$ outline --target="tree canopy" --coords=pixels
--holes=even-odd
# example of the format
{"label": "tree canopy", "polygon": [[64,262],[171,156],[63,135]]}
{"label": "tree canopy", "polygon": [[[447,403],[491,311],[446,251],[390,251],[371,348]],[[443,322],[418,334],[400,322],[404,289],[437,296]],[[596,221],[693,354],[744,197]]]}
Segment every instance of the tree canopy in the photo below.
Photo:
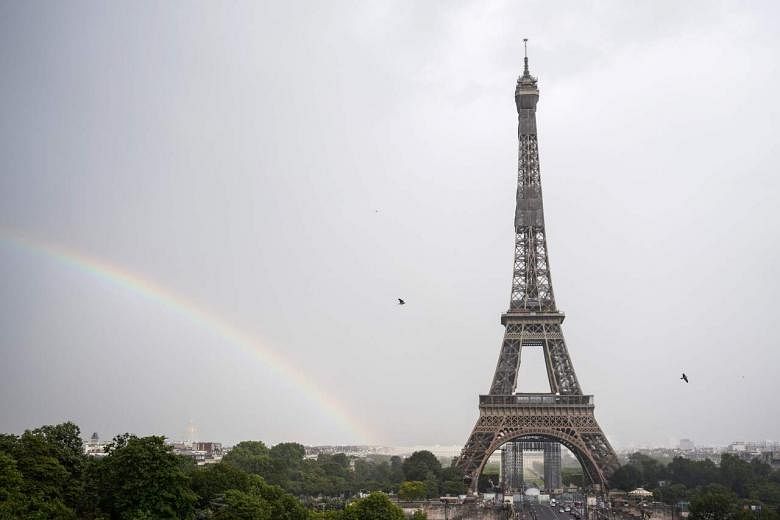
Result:
{"label": "tree canopy", "polygon": [[[320,454],[316,459],[306,458],[304,447],[296,443],[282,443],[269,447],[259,441],[245,441],[238,444],[218,463],[197,467],[190,458],[175,455],[162,436],[139,437],[129,434],[118,435],[108,444],[103,457],[89,457],[84,454],[79,428],[73,422],[27,430],[20,436],[0,434],[0,519],[15,518],[70,520],[145,520],[184,519],[241,520],[245,519],[302,520],[393,520],[403,518],[401,510],[381,491],[394,492],[403,487],[402,495],[411,498],[435,497],[441,492],[457,493],[463,491],[462,474],[452,466],[444,468],[431,452],[417,452],[405,460],[399,457],[375,456],[356,458],[342,454]],[[353,500],[359,491],[371,491],[365,498]],[[406,471],[423,479],[410,483]],[[307,508],[306,504],[318,508],[318,513]]]}
{"label": "tree canopy", "polygon": [[745,507],[752,505],[761,507],[763,519],[780,519],[780,471],[774,470],[767,464],[755,459],[747,462],[732,454],[722,454],[719,466],[710,460],[696,461],[679,457],[674,458],[669,464],[665,465],[644,454],[636,453],[630,456],[627,464],[620,467],[613,475],[610,482],[613,487],[629,491],[641,486],[653,491],[656,499],[671,504],[687,500],[691,503],[691,517],[700,520],[719,520],[742,515]]}

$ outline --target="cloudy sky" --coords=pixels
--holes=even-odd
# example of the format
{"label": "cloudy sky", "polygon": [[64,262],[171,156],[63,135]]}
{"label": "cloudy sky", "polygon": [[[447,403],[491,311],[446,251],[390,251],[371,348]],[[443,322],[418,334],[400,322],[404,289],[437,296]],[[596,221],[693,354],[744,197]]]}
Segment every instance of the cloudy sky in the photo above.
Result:
{"label": "cloudy sky", "polygon": [[[685,436],[702,445],[744,439],[780,439],[780,352],[777,325],[780,242],[779,11],[773,2],[179,2],[3,2],[0,13],[0,431],[11,432],[68,419],[105,437],[126,431],[182,437],[191,420],[201,439],[316,443],[463,444],[477,416],[477,395],[488,390],[503,334],[498,318],[509,302],[517,151],[514,83],[522,68],[522,38],[528,37],[532,72],[540,78],[539,133],[548,238],[556,300],[567,316],[564,332],[583,390],[596,396],[596,416],[615,446],[673,443]],[[542,357],[532,350],[525,355],[518,391],[543,390]]]}

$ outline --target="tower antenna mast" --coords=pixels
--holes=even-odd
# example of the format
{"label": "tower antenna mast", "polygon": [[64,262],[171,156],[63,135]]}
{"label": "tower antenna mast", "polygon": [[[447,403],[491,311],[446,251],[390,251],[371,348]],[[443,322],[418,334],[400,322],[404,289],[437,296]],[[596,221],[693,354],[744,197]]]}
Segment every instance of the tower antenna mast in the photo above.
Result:
{"label": "tower antenna mast", "polygon": [[523,40],[524,46],[524,76],[530,76],[529,68],[528,66],[527,45],[528,38],[524,38]]}

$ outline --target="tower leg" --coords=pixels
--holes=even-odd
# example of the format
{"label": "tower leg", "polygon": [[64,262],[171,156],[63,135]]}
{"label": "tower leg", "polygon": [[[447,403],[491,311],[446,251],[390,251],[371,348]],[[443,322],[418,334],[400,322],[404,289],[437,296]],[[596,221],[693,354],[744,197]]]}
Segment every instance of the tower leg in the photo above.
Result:
{"label": "tower leg", "polygon": [[544,476],[545,488],[550,491],[562,488],[561,477],[561,445],[556,442],[545,442],[543,451],[544,455]]}

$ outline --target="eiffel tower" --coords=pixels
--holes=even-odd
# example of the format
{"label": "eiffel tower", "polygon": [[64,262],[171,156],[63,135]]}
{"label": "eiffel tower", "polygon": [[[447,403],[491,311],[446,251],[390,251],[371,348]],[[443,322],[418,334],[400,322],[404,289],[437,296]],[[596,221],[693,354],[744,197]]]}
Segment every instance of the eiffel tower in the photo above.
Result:
{"label": "eiffel tower", "polygon": [[[500,317],[505,333],[489,394],[479,396],[479,417],[457,461],[472,492],[476,490],[479,475],[491,454],[505,443],[516,440],[531,441],[555,441],[567,447],[579,460],[586,476],[596,486],[606,490],[607,480],[618,466],[617,457],[595,418],[593,396],[583,394],[566,347],[561,328],[565,315],[557,310],[551,279],[544,221],[537,140],[536,107],[539,96],[536,79],[529,74],[527,51],[524,60],[524,72],[517,82],[515,98],[519,122],[518,126],[519,148],[517,197],[514,223],[515,231],[515,256],[509,310]],[[551,393],[515,393],[522,347],[542,347]]]}

